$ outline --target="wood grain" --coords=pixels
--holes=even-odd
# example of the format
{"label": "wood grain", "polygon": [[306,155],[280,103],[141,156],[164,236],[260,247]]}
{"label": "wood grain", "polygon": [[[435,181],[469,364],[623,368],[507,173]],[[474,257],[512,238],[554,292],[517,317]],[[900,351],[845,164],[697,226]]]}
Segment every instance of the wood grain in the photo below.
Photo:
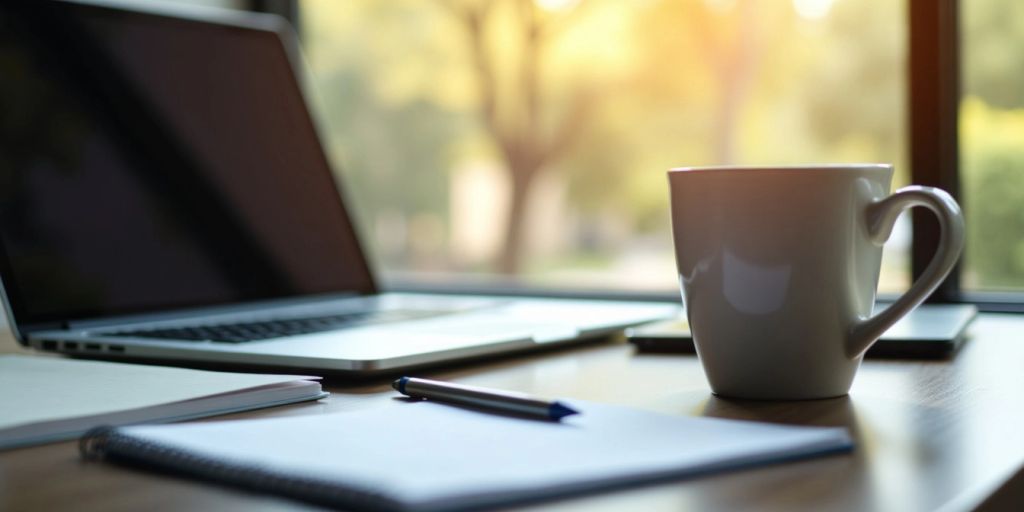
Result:
{"label": "wood grain", "polygon": [[[699,415],[804,425],[842,425],[851,428],[859,447],[852,453],[538,504],[528,508],[540,510],[919,510],[1020,509],[1024,475],[1024,316],[984,315],[971,327],[972,340],[950,361],[867,361],[862,365],[849,397],[801,402],[764,402],[727,400],[711,394],[695,356],[638,354],[623,340],[507,359],[418,372],[422,376],[556,397],[568,397],[613,403],[680,415]],[[282,510],[309,509],[306,504],[105,464],[80,462],[74,443],[68,442],[0,452],[0,510],[208,510],[213,509]],[[387,378],[360,382],[327,381],[332,397],[318,403],[289,406],[231,416],[258,417],[326,413],[364,407],[395,399]],[[10,337],[0,340],[0,352],[18,351]]]}

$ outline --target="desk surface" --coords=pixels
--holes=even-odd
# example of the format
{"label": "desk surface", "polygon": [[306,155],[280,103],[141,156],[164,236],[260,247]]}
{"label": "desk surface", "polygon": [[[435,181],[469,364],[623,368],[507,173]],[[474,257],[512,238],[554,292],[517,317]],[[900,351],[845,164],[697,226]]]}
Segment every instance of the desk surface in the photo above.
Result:
{"label": "desk surface", "polygon": [[[702,415],[808,425],[841,425],[849,427],[859,445],[854,453],[541,504],[531,509],[592,510],[965,510],[981,505],[993,509],[1021,505],[1024,479],[1024,317],[985,314],[971,327],[971,338],[955,358],[948,361],[867,361],[862,365],[849,397],[805,402],[773,403],[726,400],[711,395],[698,362],[694,356],[638,354],[622,340],[466,366],[419,372],[423,376],[557,397],[561,396],[628,405],[672,414]],[[224,508],[255,510],[307,509],[307,505],[186,480],[140,472],[112,465],[80,462],[73,441],[0,452],[0,510],[206,510]],[[324,401],[234,415],[229,417],[262,417],[324,413],[365,407],[394,396],[386,379],[355,384],[330,382],[326,387],[333,395]],[[0,340],[0,352],[20,352],[8,335]]]}

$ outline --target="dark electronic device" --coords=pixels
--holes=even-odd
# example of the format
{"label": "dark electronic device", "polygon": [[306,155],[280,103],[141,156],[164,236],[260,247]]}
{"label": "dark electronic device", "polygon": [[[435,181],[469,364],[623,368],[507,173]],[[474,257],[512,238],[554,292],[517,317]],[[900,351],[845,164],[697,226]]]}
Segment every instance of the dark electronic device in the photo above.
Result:
{"label": "dark electronic device", "polygon": [[[924,305],[917,308],[898,322],[884,334],[882,338],[867,351],[866,358],[905,358],[938,359],[949,357],[957,351],[967,337],[967,328],[978,312],[974,305]],[[682,319],[658,322],[632,328],[626,330],[626,337],[639,351],[657,353],[696,353],[688,322]]]}

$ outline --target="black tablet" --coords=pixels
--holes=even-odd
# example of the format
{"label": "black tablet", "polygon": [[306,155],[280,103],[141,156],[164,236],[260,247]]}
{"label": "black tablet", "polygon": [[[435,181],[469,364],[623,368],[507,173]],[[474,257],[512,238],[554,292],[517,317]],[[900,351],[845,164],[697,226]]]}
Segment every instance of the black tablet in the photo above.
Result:
{"label": "black tablet", "polygon": [[[978,311],[974,305],[929,305],[919,306],[887,331],[882,337],[865,355],[870,358],[909,358],[936,359],[949,357],[954,354],[967,337],[967,327],[976,316]],[[683,318],[643,325],[625,330],[627,339],[643,352],[673,353],[696,353],[687,321]]]}

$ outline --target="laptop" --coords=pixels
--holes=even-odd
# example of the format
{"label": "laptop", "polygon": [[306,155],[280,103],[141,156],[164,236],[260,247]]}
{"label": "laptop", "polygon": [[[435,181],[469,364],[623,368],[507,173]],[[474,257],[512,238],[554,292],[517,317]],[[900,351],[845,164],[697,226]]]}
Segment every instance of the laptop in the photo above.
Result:
{"label": "laptop", "polygon": [[21,343],[40,350],[100,358],[246,365],[334,372],[372,373],[537,348],[607,335],[630,325],[675,315],[675,304],[381,292],[306,105],[301,86],[301,64],[290,28],[278,17],[221,10],[196,10],[145,2],[144,11],[121,8],[111,3],[15,1],[0,5],[0,103],[0,272],[4,302],[12,328]]}

